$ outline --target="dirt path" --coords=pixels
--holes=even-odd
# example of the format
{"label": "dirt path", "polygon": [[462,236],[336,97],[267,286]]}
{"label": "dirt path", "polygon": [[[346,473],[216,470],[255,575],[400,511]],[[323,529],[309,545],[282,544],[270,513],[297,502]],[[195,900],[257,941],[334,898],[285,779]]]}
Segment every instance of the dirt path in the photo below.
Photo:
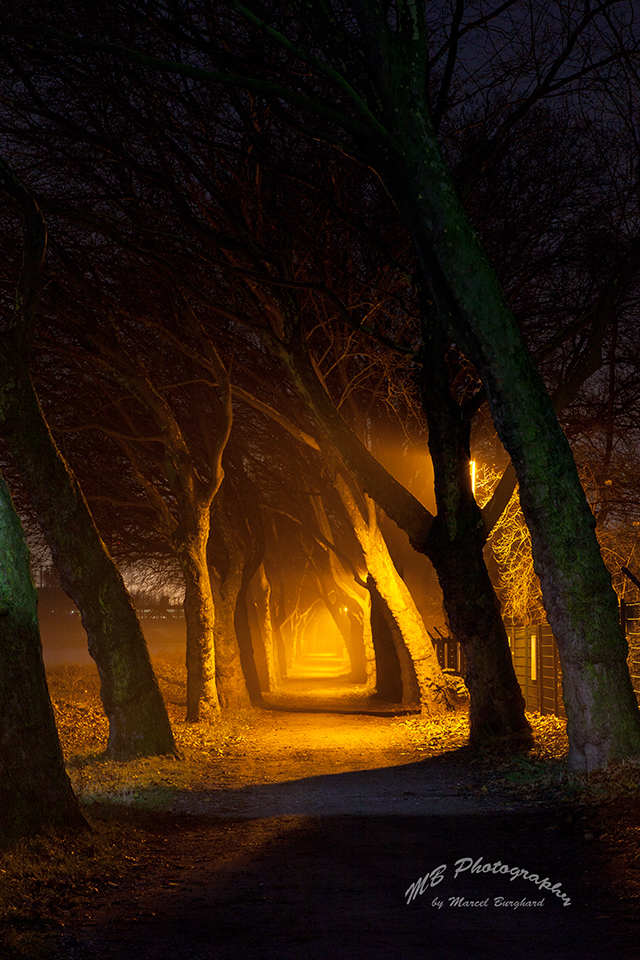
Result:
{"label": "dirt path", "polygon": [[412,741],[405,725],[387,715],[390,708],[340,690],[289,685],[287,697],[275,700],[254,720],[251,734],[228,755],[204,763],[198,784],[171,799],[165,812],[141,819],[144,841],[124,856],[117,880],[97,886],[92,903],[68,908],[53,954],[65,960],[362,960],[457,960],[476,957],[542,960],[600,960],[605,952],[623,960],[637,960],[640,928],[635,907],[615,885],[610,848],[593,836],[578,815],[545,804],[523,805],[488,789],[463,761],[439,756],[441,744]]}

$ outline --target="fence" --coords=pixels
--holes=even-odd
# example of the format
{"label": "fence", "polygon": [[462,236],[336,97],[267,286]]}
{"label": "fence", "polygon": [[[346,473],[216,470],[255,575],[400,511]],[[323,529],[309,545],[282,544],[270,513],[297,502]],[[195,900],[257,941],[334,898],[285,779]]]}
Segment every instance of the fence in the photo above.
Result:
{"label": "fence", "polygon": [[630,604],[622,598],[620,605],[621,624],[627,638],[629,649],[629,667],[635,692],[640,695],[640,603]]}
{"label": "fence", "polygon": [[[550,627],[547,623],[543,624],[506,628],[516,676],[521,686],[527,710],[566,718],[562,694],[562,672],[557,646]],[[620,606],[621,623],[629,644],[629,668],[634,689],[640,699],[640,604],[630,604],[622,600]],[[466,662],[461,644],[441,634],[433,641],[441,668],[464,677],[466,670]]]}
{"label": "fence", "polygon": [[[507,627],[507,634],[516,676],[520,684],[528,711],[566,717],[562,696],[562,675],[559,656],[551,629],[547,623],[522,627]],[[441,668],[463,676],[466,671],[466,662],[461,644],[441,635],[433,640]]]}

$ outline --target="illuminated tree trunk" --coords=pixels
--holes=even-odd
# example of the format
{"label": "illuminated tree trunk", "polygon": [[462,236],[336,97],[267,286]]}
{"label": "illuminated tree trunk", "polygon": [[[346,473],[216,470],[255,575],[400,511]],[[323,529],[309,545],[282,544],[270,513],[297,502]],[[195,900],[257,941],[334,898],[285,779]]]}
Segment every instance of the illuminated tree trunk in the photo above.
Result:
{"label": "illuminated tree trunk", "polygon": [[268,687],[269,692],[275,690],[279,681],[277,662],[277,655],[270,605],[271,589],[262,563],[251,583],[251,588],[257,615],[261,640],[264,652]]}
{"label": "illuminated tree trunk", "polygon": [[67,776],[46,681],[37,614],[37,594],[31,576],[28,550],[21,526],[4,479],[0,477],[0,840],[0,845],[51,827],[73,830],[86,827]]}
{"label": "illuminated tree trunk", "polygon": [[363,509],[357,505],[353,492],[343,477],[339,474],[336,479],[336,486],[362,548],[367,568],[387,606],[410,654],[418,685],[421,710],[426,715],[442,713],[451,706],[446,680],[439,665],[435,650],[408,588],[395,569],[376,519],[374,502],[363,494]]}
{"label": "illuminated tree trunk", "polygon": [[443,592],[443,599],[451,633],[463,646],[467,662],[465,681],[470,693],[470,742],[474,744],[498,738],[530,740],[531,730],[525,715],[525,703],[515,672],[498,601],[487,570],[483,554],[486,536],[482,515],[473,495],[470,473],[470,420],[465,408],[452,398],[445,355],[445,340],[437,325],[425,322],[421,388],[421,393],[429,430],[429,448],[433,464],[435,493],[438,512],[429,531],[425,550],[434,566]]}
{"label": "illuminated tree trunk", "polygon": [[206,721],[211,722],[220,709],[216,679],[214,636],[215,615],[206,556],[206,544],[209,531],[208,511],[190,537],[182,536],[180,542],[174,542],[174,551],[180,563],[185,585],[184,609],[186,632],[187,704],[186,721],[191,722]]}
{"label": "illuminated tree trunk", "polygon": [[376,676],[376,697],[381,700],[401,704],[406,707],[420,706],[420,690],[415,669],[397,622],[385,599],[378,589],[374,578],[370,573],[366,579],[371,598],[371,632],[375,654]]}
{"label": "illuminated tree trunk", "polygon": [[193,508],[189,524],[178,528],[173,537],[173,549],[180,562],[185,584],[186,663],[187,667],[187,722],[204,721],[211,722],[220,709],[231,710],[244,708],[250,704],[241,663],[234,622],[236,595],[233,590],[226,596],[218,589],[213,591],[207,557],[207,545],[210,527],[210,513],[208,507]]}

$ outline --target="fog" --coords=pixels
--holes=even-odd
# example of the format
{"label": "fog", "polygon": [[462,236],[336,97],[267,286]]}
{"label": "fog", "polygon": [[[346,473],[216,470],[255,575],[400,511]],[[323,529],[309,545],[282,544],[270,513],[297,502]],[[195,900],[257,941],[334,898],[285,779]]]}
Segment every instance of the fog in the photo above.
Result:
{"label": "fog", "polygon": [[[88,652],[87,636],[82,626],[78,611],[53,614],[40,610],[40,628],[45,666],[49,667],[65,664],[87,664],[94,663]],[[151,657],[166,656],[185,659],[186,634],[184,621],[180,619],[157,620],[142,618],[141,623]]]}

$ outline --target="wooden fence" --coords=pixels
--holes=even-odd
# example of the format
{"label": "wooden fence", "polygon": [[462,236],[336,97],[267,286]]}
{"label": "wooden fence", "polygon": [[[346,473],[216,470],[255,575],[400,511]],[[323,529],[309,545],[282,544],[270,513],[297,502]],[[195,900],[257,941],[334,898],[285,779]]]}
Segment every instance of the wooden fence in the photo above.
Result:
{"label": "wooden fence", "polygon": [[[543,624],[506,628],[515,671],[523,693],[527,710],[566,718],[562,694],[562,672],[557,646],[550,627],[547,623]],[[631,677],[636,694],[640,697],[640,604],[629,604],[622,600],[620,610],[622,625],[628,640],[630,653],[629,662]],[[441,667],[464,677],[466,670],[466,661],[460,644],[440,634],[433,641]]]}
{"label": "wooden fence", "polygon": [[[521,627],[507,627],[507,633],[516,675],[520,684],[528,711],[566,717],[562,696],[562,675],[559,656],[554,638],[548,623]],[[433,641],[441,667],[462,676],[466,673],[466,663],[461,644],[447,637],[439,636]]]}

